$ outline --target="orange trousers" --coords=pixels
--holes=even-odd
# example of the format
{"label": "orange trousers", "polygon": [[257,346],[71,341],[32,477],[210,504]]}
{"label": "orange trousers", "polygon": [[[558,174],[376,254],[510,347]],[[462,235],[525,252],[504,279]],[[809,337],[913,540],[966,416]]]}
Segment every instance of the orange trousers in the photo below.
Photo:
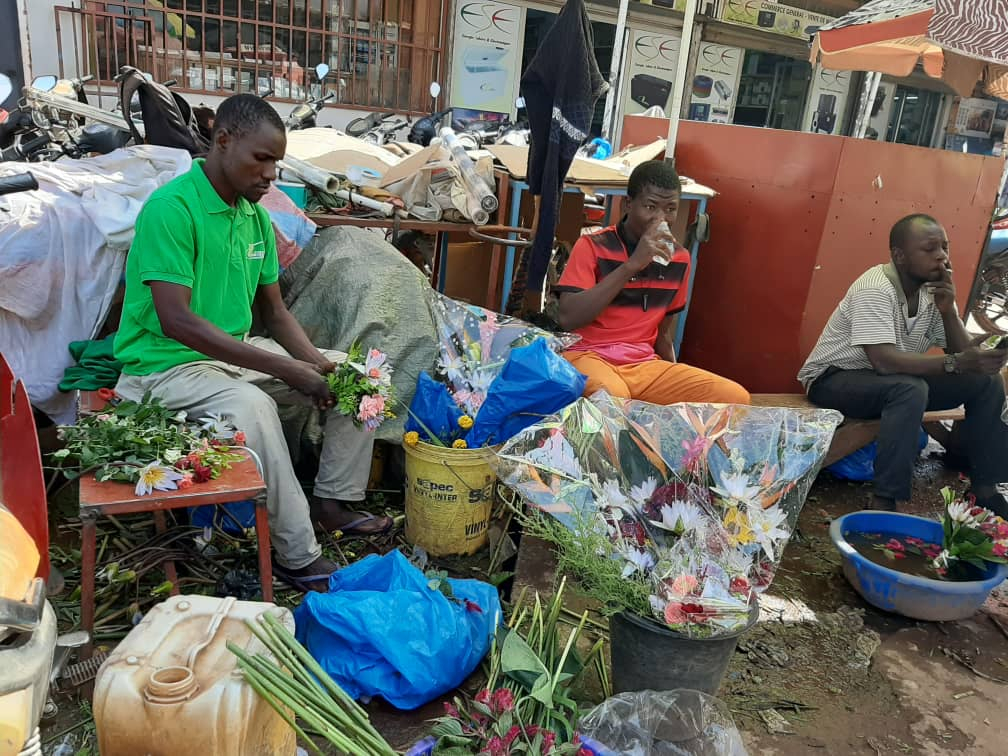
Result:
{"label": "orange trousers", "polygon": [[660,405],[666,405],[681,402],[741,404],[751,404],[750,393],[738,383],[704,370],[680,363],[673,363],[660,359],[629,365],[613,365],[592,352],[568,351],[563,356],[588,378],[584,395],[589,396],[601,389],[616,397],[634,399]]}

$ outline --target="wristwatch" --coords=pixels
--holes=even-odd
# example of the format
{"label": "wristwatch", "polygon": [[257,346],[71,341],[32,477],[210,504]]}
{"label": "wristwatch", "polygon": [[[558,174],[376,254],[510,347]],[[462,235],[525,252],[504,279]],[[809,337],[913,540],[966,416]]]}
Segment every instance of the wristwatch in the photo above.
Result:
{"label": "wristwatch", "polygon": [[944,358],[944,370],[946,374],[958,374],[957,354],[946,354]]}

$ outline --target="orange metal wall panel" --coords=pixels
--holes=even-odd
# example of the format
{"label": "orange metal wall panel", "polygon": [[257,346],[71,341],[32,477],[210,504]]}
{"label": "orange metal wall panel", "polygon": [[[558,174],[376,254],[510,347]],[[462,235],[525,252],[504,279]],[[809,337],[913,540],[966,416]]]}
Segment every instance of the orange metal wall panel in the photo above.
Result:
{"label": "orange metal wall panel", "polygon": [[[888,260],[888,233],[893,221],[911,212],[929,212],[944,223],[949,233],[960,303],[964,305],[977,265],[996,198],[1003,161],[957,153],[822,135],[682,121],[675,158],[680,171],[719,192],[709,205],[712,239],[700,249],[695,284],[681,355],[683,360],[738,380],[753,392],[775,393],[801,390],[795,376],[828,318],[852,281],[869,266]],[[623,145],[647,143],[667,133],[667,120],[630,116],[624,120]]]}

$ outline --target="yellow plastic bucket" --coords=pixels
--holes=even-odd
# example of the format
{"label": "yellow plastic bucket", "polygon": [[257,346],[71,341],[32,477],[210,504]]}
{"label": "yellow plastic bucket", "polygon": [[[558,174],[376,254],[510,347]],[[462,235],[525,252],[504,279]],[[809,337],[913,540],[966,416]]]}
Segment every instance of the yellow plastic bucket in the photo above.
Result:
{"label": "yellow plastic bucket", "polygon": [[467,449],[446,448],[419,442],[414,446],[405,445],[405,489],[406,537],[410,543],[420,546],[433,556],[476,553],[486,542],[496,477],[488,462],[493,452],[490,448]]}

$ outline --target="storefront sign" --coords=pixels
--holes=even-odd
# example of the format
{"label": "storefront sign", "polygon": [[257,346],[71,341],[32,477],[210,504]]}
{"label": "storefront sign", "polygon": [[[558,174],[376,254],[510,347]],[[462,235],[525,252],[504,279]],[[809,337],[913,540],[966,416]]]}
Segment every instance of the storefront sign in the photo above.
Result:
{"label": "storefront sign", "polygon": [[651,5],[655,7],[684,12],[688,0],[639,0],[640,3],[644,5]]}
{"label": "storefront sign", "polygon": [[451,105],[462,108],[502,113],[512,113],[517,93],[521,61],[521,45],[524,10],[517,6],[494,2],[472,2],[461,0],[455,5],[453,62],[451,85]]}
{"label": "storefront sign", "polygon": [[624,83],[623,113],[628,115],[642,113],[651,107],[658,106],[668,115],[679,55],[680,37],[631,29],[627,71]]}
{"label": "storefront sign", "polygon": [[699,48],[690,98],[689,119],[714,123],[728,123],[732,120],[744,51],[739,48],[704,42]]}
{"label": "storefront sign", "polygon": [[724,0],[721,19],[724,21],[752,27],[768,32],[807,40],[818,28],[834,20],[829,16],[767,0]]}
{"label": "storefront sign", "polygon": [[850,90],[851,72],[829,70],[818,67],[813,74],[811,89],[804,121],[804,131],[823,134],[840,134],[844,115]]}

